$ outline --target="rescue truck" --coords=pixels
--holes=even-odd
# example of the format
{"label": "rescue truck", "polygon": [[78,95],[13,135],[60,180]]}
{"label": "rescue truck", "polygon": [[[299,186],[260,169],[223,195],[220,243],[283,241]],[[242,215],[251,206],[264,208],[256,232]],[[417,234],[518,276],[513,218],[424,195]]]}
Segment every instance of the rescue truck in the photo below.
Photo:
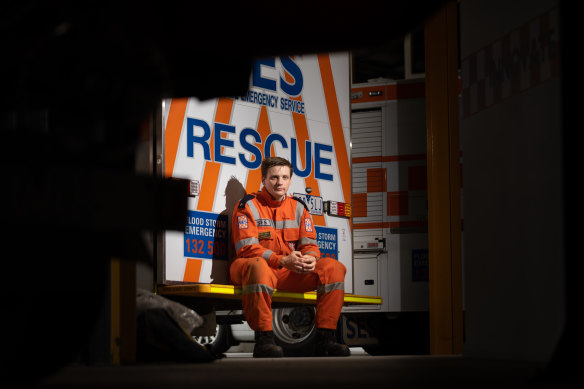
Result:
{"label": "rescue truck", "polygon": [[[245,324],[240,302],[241,289],[229,284],[228,264],[233,252],[230,237],[231,215],[236,204],[245,194],[259,191],[261,183],[260,163],[264,157],[279,156],[290,160],[294,168],[289,194],[303,200],[312,215],[321,255],[340,260],[347,269],[345,284],[345,304],[338,328],[339,339],[350,346],[360,346],[372,354],[403,353],[425,353],[428,346],[428,273],[424,93],[424,80],[397,82],[379,81],[351,86],[349,53],[325,53],[314,55],[286,56],[256,60],[254,64],[248,94],[201,101],[195,98],[175,98],[162,101],[156,143],[156,168],[159,175],[190,181],[188,215],[184,232],[168,231],[158,237],[156,293],[185,304],[204,316],[206,325],[193,334],[200,342],[210,342],[218,353],[241,341],[253,341],[253,333],[241,329]],[[275,337],[287,355],[308,355],[315,333],[313,322],[316,293],[292,293],[276,290],[273,296]]]}

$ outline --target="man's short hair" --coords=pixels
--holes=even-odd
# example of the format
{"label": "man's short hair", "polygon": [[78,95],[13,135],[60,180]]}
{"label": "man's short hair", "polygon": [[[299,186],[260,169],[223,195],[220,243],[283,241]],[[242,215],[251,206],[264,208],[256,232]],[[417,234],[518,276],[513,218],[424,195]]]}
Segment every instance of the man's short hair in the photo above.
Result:
{"label": "man's short hair", "polygon": [[269,169],[275,166],[286,166],[290,168],[290,177],[292,177],[293,171],[293,167],[291,163],[287,160],[283,158],[279,157],[270,157],[264,159],[261,164],[261,168],[262,178],[265,178]]}

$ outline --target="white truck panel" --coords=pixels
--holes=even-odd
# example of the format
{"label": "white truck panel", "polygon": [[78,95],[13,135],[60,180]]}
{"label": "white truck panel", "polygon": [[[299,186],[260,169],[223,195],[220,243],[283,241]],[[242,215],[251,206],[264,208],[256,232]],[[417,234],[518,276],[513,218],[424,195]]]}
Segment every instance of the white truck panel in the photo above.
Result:
{"label": "white truck panel", "polygon": [[[307,185],[313,188],[312,195],[320,196],[324,201],[351,202],[350,185],[350,118],[349,63],[348,52],[267,59],[256,62],[248,95],[243,97],[230,97],[205,101],[189,98],[183,113],[179,108],[181,101],[168,99],[164,101],[162,110],[164,162],[164,170],[168,176],[183,178],[198,182],[201,193],[189,201],[189,221],[184,233],[166,233],[164,241],[163,269],[161,283],[189,282],[212,283],[228,283],[227,270],[230,242],[226,236],[230,227],[229,215],[236,203],[246,192],[250,193],[260,190],[259,162],[271,148],[274,155],[297,161],[289,193],[305,194]],[[347,267],[346,292],[352,293],[352,245],[350,219],[326,215],[313,217],[318,237],[333,238],[321,242],[323,255],[332,255]],[[305,144],[309,146],[309,153],[300,153]],[[225,226],[225,231],[214,228],[215,223]],[[307,154],[311,161],[302,162]],[[272,147],[263,148],[270,141]]]}

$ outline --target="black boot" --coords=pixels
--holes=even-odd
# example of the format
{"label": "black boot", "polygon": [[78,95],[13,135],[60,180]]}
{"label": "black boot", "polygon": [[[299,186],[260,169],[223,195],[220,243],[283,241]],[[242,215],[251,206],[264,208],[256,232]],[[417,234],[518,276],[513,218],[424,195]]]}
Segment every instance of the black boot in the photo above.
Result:
{"label": "black boot", "polygon": [[253,357],[260,358],[276,358],[283,357],[283,351],[281,347],[275,344],[273,331],[255,331],[255,344],[253,353]]}
{"label": "black boot", "polygon": [[346,345],[338,343],[336,339],[336,331],[331,329],[318,328],[315,343],[315,356],[350,356],[350,350]]}

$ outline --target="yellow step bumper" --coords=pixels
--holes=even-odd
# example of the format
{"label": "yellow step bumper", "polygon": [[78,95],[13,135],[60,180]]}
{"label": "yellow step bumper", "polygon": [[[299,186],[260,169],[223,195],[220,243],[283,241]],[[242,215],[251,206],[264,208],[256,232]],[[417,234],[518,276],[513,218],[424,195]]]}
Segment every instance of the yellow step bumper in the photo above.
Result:
{"label": "yellow step bumper", "polygon": [[[180,285],[159,285],[157,288],[157,294],[164,296],[183,296],[212,298],[241,299],[241,287],[237,287],[232,285],[216,284],[182,284]],[[299,293],[275,290],[272,296],[272,302],[301,303],[316,303],[316,291]],[[349,294],[345,294],[344,299],[344,305],[377,305],[382,303],[382,298],[378,296],[369,296]]]}

